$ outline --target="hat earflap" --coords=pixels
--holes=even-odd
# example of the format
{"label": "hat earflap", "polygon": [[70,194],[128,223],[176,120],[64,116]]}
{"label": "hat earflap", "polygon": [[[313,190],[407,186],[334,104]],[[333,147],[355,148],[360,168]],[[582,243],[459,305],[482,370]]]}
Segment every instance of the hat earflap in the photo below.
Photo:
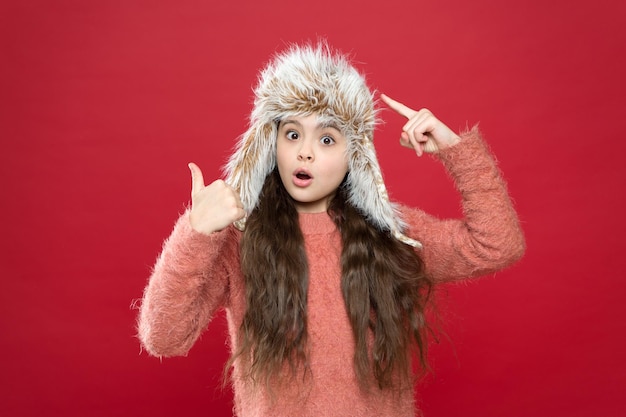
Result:
{"label": "hat earflap", "polygon": [[402,233],[406,226],[401,218],[401,214],[390,200],[388,194],[377,159],[373,143],[367,136],[349,140],[349,148],[348,152],[349,164],[348,182],[349,200],[366,218],[370,222],[381,230],[387,230],[398,240],[413,247],[422,248],[422,244],[418,241],[410,238]]}
{"label": "hat earflap", "polygon": [[252,125],[242,136],[228,162],[224,168],[225,182],[238,192],[246,215],[243,219],[234,223],[239,230],[244,230],[246,218],[255,207],[267,176],[271,173],[275,166],[277,128],[275,123],[268,123],[262,124],[258,123]]}

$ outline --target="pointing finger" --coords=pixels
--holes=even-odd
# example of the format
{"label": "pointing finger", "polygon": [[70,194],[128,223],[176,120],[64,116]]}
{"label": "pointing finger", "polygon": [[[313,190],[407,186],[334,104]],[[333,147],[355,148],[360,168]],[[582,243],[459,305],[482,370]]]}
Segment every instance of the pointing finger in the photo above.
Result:
{"label": "pointing finger", "polygon": [[189,163],[188,166],[191,172],[192,178],[192,195],[202,190],[205,186],[203,175],[200,169],[197,165],[193,163]]}
{"label": "pointing finger", "polygon": [[399,114],[409,119],[418,113],[414,110],[397,101],[392,99],[384,94],[379,95],[384,103],[385,102],[391,109],[395,111]]}

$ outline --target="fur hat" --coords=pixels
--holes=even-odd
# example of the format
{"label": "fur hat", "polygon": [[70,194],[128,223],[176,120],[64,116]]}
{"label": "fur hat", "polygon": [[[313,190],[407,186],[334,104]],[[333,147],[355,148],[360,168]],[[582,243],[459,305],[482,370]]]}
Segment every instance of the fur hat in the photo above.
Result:
{"label": "fur hat", "polygon": [[[350,203],[358,209],[368,221],[380,230],[389,231],[400,241],[416,247],[421,247],[420,243],[402,234],[405,226],[395,205],[390,202],[373,145],[373,136],[377,118],[373,94],[366,85],[364,77],[353,67],[345,56],[335,53],[324,43],[313,46],[293,46],[278,55],[261,71],[255,93],[254,107],[251,114],[249,128],[241,137],[225,168],[226,182],[239,192],[244,209],[248,214],[254,209],[266,178],[276,166],[276,143],[279,121],[290,116],[304,116],[316,113],[321,122],[332,121],[347,139],[347,155],[349,163],[347,182]],[[245,219],[235,224],[243,231]]]}

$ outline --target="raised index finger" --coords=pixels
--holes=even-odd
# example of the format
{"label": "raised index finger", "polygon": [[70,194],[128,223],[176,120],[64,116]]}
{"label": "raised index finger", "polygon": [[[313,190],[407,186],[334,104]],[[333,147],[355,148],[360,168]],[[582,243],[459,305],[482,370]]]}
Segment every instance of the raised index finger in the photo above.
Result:
{"label": "raised index finger", "polygon": [[384,94],[379,95],[384,103],[385,102],[388,106],[399,114],[409,119],[417,113],[416,111],[393,99],[389,97]]}

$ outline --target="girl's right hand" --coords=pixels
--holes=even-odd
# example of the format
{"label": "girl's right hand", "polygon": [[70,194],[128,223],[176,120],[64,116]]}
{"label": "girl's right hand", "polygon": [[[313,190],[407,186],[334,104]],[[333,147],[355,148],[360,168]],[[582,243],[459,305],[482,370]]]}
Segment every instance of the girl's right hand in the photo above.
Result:
{"label": "girl's right hand", "polygon": [[192,205],[190,213],[190,220],[191,226],[195,231],[205,234],[209,234],[223,229],[232,223],[243,218],[245,215],[241,201],[237,192],[222,180],[217,180],[205,187],[203,176],[199,167],[193,163],[189,163],[189,167],[192,177],[192,189],[191,193]]}

